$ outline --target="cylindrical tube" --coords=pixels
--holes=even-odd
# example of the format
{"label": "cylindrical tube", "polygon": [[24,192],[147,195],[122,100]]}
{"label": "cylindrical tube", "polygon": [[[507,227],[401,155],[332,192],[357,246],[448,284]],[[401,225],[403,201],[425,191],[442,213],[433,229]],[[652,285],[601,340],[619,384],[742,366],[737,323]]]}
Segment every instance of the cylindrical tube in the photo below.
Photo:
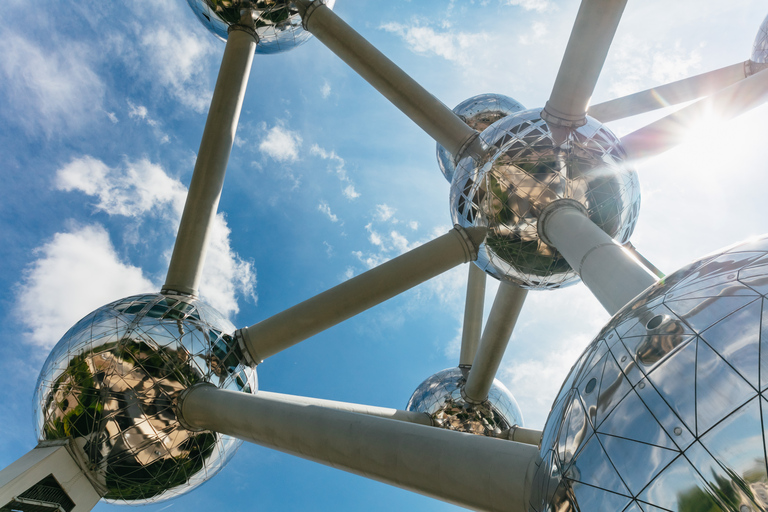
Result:
{"label": "cylindrical tube", "polygon": [[256,363],[405,291],[460,264],[476,259],[478,247],[485,238],[485,228],[456,228],[444,235],[366,272],[342,283],[303,302],[252,326],[237,331],[252,359]]}
{"label": "cylindrical tube", "polygon": [[527,294],[527,290],[514,285],[501,282],[482,336],[478,350],[471,367],[463,392],[465,399],[470,402],[479,403],[486,400],[496,374],[515,326]]}
{"label": "cylindrical tube", "polygon": [[472,365],[478,346],[481,334],[484,306],[484,298],[486,286],[486,273],[474,264],[470,264],[469,269],[465,305],[464,319],[463,323],[459,366],[467,367]]}
{"label": "cylindrical tube", "polygon": [[446,106],[426,90],[341,19],[330,9],[319,2],[301,0],[296,3],[302,14],[305,27],[310,32],[400,110],[453,155],[457,155],[476,138],[477,132],[468,126]]}
{"label": "cylindrical tube", "polygon": [[216,214],[228,161],[233,143],[257,41],[255,34],[249,27],[234,26],[229,33],[191,181],[163,291],[175,291],[193,295],[197,294],[212,224]]}
{"label": "cylindrical tube", "polygon": [[530,481],[538,459],[538,451],[535,446],[343,411],[279,401],[239,392],[221,390],[211,385],[202,385],[191,388],[182,399],[179,414],[186,426],[215,431],[452,503],[477,510],[490,511],[524,512],[528,509]]}
{"label": "cylindrical tube", "polygon": [[562,200],[551,204],[539,218],[539,232],[543,239],[558,250],[607,311],[613,315],[638,294],[657,281],[650,271],[634,259],[622,246],[617,243],[588,218],[586,214],[568,200]]}

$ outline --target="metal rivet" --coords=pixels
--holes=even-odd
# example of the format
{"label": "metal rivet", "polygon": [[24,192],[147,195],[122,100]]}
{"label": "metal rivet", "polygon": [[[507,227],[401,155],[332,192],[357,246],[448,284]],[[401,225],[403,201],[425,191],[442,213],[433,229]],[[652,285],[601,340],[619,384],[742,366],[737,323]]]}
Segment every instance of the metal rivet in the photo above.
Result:
{"label": "metal rivet", "polygon": [[644,389],[645,387],[645,382],[640,382],[638,386],[640,389]]}
{"label": "metal rivet", "polygon": [[627,359],[627,358],[626,354],[624,357],[623,355],[621,359],[620,362],[624,363]]}
{"label": "metal rivet", "polygon": [[740,507],[740,512],[752,512],[752,508],[749,506],[745,504],[742,504]]}
{"label": "metal rivet", "polygon": [[675,435],[680,436],[682,433],[682,429],[679,427],[675,427],[673,431]]}
{"label": "metal rivet", "polygon": [[614,336],[614,335],[612,332],[608,337],[608,339],[612,339]]}

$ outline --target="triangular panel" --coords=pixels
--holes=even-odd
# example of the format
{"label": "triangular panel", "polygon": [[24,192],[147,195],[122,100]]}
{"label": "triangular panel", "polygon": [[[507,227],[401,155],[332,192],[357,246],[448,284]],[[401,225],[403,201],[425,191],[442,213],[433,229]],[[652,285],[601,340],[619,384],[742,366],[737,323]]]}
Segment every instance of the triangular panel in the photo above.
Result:
{"label": "triangular panel", "polygon": [[700,339],[697,346],[696,410],[697,414],[697,435],[701,436],[714,425],[757,394],[756,390],[752,387],[710,347]]}
{"label": "triangular panel", "polygon": [[632,501],[622,512],[644,512],[637,502],[636,501]]}
{"label": "triangular panel", "polygon": [[606,358],[611,357],[610,354],[605,354],[598,364],[594,365],[590,372],[585,375],[580,381],[578,390],[584,404],[588,416],[593,426],[595,425],[600,386],[602,379]]}
{"label": "triangular panel", "polygon": [[622,400],[600,426],[598,432],[628,439],[639,442],[674,450],[676,446],[644,404],[636,393],[632,391]]}
{"label": "triangular panel", "polygon": [[680,450],[683,450],[693,442],[695,438],[693,433],[662,397],[650,382],[646,379],[640,383],[635,387],[635,391],[651,413]]}
{"label": "triangular panel", "polygon": [[[713,511],[720,510],[719,505],[710,497],[705,483],[684,456],[679,456],[652,481],[637,497],[639,501],[672,511]],[[640,503],[646,512],[656,511]]]}
{"label": "triangular panel", "polygon": [[670,300],[666,302],[667,306],[678,316],[690,325],[695,331],[700,332],[706,329],[723,318],[734,312],[756,299],[759,295],[754,291],[752,294],[731,296],[714,297],[686,300]]}
{"label": "triangular panel", "polygon": [[751,384],[757,389],[759,385],[759,345],[761,321],[762,301],[758,300],[733,313],[704,331],[700,335],[714,350],[726,360]]}
{"label": "triangular panel", "polygon": [[763,295],[768,295],[768,258],[762,258],[762,259],[748,267],[740,270],[738,274],[738,280],[742,283],[748,286]]}
{"label": "triangular panel", "polygon": [[631,492],[636,495],[650,483],[654,477],[675,459],[680,453],[679,451],[667,449],[608,435],[598,434],[606,452],[613,463],[617,471]]}
{"label": "triangular panel", "polygon": [[620,494],[629,495],[629,491],[624,484],[601,445],[597,435],[593,435],[575,459],[570,467],[565,473],[566,478],[611,491]]}
{"label": "triangular panel", "polygon": [[620,340],[610,347],[611,354],[632,386],[636,385],[644,376],[644,375],[639,368],[633,356],[629,352],[623,342]]}
{"label": "triangular panel", "polygon": [[599,425],[631,389],[631,385],[611,356],[606,361],[600,387],[600,392],[597,405],[596,425]]}
{"label": "triangular panel", "polygon": [[696,340],[690,342],[657,366],[647,377],[662,397],[684,422],[690,431],[695,432],[696,351]]}
{"label": "triangular panel", "polygon": [[768,389],[768,299],[762,299],[762,314],[760,344],[760,385],[759,389],[762,391]]}
{"label": "triangular panel", "polygon": [[603,489],[587,485],[577,482],[573,482],[571,486],[580,511],[621,511],[632,499],[628,496],[622,495],[610,492]]}

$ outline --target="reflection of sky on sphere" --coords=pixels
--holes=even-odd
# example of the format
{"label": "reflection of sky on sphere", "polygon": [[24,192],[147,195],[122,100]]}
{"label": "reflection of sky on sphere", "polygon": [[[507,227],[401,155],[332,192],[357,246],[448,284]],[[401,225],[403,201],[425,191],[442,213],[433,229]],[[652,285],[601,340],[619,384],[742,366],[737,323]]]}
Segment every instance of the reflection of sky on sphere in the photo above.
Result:
{"label": "reflection of sky on sphere", "polygon": [[[0,24],[4,43],[0,68],[1,244],[0,297],[4,328],[0,334],[0,380],[4,418],[0,464],[6,466],[36,446],[31,406],[35,381],[53,343],[88,312],[122,297],[160,289],[174,237],[174,184],[188,185],[223,47],[198,20],[186,2],[106,2],[98,5],[44,0],[32,9],[25,2],[7,2]],[[434,143],[313,38],[297,49],[277,55],[256,56],[219,209],[225,214],[231,252],[243,260],[228,259],[220,237],[208,257],[201,296],[239,327],[255,323],[369,268],[369,263],[382,261],[450,229],[446,184],[435,163]],[[579,2],[541,11],[507,3],[421,2],[337,2],[333,9],[450,108],[475,94],[493,91],[511,96],[529,108],[545,105]],[[466,268],[462,267],[264,362],[259,368],[260,387],[271,391],[400,408],[419,384],[438,369],[457,365],[458,351],[450,346],[461,326]],[[665,155],[637,165],[644,205],[631,242],[667,274],[725,245],[768,231],[762,209],[768,184],[762,151],[768,116],[763,106]],[[767,9],[753,2],[646,1],[629,2],[592,103],[746,60]],[[214,510],[222,507],[273,510],[460,510],[450,505],[245,443],[221,473],[190,493],[140,510]],[[529,427],[540,429],[570,367],[609,318],[584,286],[577,285],[547,293],[530,293],[497,378],[513,392]],[[87,156],[107,167],[87,166],[91,193],[60,184],[59,171]],[[255,302],[229,272],[249,262],[253,262]],[[615,134],[624,135],[654,119],[654,115],[609,124]],[[486,304],[492,303],[497,284],[489,279]],[[99,503],[96,512],[117,511],[114,505]],[[142,287],[130,279],[139,273],[149,283]],[[431,35],[445,44],[430,47]]]}
{"label": "reflection of sky on sphere", "polygon": [[636,500],[669,510],[694,511],[720,507],[724,510],[761,510],[768,506],[768,473],[766,464],[763,416],[768,403],[761,393],[768,388],[768,379],[760,369],[768,366],[768,355],[761,353],[761,335],[768,306],[768,237],[728,248],[725,252],[706,257],[673,274],[638,297],[615,316],[576,363],[559,394],[545,428],[540,450],[545,463],[538,471],[531,504],[534,510],[584,510],[603,500],[611,503],[610,509],[622,510]]}

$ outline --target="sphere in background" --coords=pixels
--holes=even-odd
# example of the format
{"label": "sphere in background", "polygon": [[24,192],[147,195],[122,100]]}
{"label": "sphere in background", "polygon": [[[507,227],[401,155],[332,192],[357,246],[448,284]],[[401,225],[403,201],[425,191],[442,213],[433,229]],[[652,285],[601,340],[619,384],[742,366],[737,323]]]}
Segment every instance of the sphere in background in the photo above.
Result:
{"label": "sphere in background", "polygon": [[35,397],[36,430],[40,441],[71,438],[82,448],[90,472],[106,491],[105,499],[132,504],[161,501],[189,491],[217,473],[236,451],[242,441],[210,431],[191,432],[182,427],[176,417],[174,406],[180,392],[197,383],[211,382],[220,388],[255,393],[257,389],[256,371],[244,364],[241,351],[231,335],[235,327],[214,309],[200,301],[186,296],[149,294],[125,298],[102,307],[83,318],[64,335],[46,360],[37,383]]}
{"label": "sphere in background", "polygon": [[701,259],[654,285],[617,314],[590,345],[572,369],[556,399],[543,432],[540,464],[531,489],[531,510],[639,512],[653,510],[755,512],[768,509],[768,474],[764,444],[768,438],[768,236]]}
{"label": "sphere in background", "polygon": [[762,64],[768,64],[768,16],[766,16],[759,29],[754,42],[750,60],[755,63]]}
{"label": "sphere in background", "polygon": [[[480,132],[484,131],[488,126],[512,113],[524,110],[523,106],[512,98],[499,94],[481,94],[463,101],[454,108],[453,112],[459,117],[471,128]],[[441,172],[450,183],[455,172],[455,158],[438,142],[436,150],[437,159]]]}
{"label": "sphere in background", "polygon": [[[253,12],[254,27],[259,39],[256,49],[256,53],[268,54],[284,52],[294,48],[306,42],[312,35],[302,27],[301,17],[298,10],[292,2],[287,0],[187,0],[194,13],[207,29],[222,40],[227,40],[228,27],[238,23],[244,10],[249,9]],[[323,0],[324,4],[332,8],[336,0]]]}
{"label": "sphere in background", "polygon": [[557,142],[548,124],[541,117],[541,108],[511,114],[487,128],[480,136],[487,154],[480,162],[469,156],[459,160],[451,186],[450,201],[453,222],[463,227],[484,226],[488,228],[487,238],[480,248],[476,264],[492,276],[528,289],[552,289],[576,282],[578,277],[559,252],[539,239],[536,220],[547,205],[562,198],[574,199],[584,206],[591,220],[619,243],[625,243],[629,238],[637,221],[640,205],[640,190],[636,172],[626,164],[626,154],[619,140],[605,127],[594,119],[587,117],[587,125],[565,132],[563,142]]}
{"label": "sphere in background", "polygon": [[462,368],[449,368],[432,375],[419,385],[410,398],[406,410],[428,413],[435,426],[463,432],[494,437],[504,437],[512,426],[523,426],[522,414],[516,401],[507,388],[499,380],[494,380],[487,400],[481,404],[469,404],[460,394],[466,382],[467,370]]}

